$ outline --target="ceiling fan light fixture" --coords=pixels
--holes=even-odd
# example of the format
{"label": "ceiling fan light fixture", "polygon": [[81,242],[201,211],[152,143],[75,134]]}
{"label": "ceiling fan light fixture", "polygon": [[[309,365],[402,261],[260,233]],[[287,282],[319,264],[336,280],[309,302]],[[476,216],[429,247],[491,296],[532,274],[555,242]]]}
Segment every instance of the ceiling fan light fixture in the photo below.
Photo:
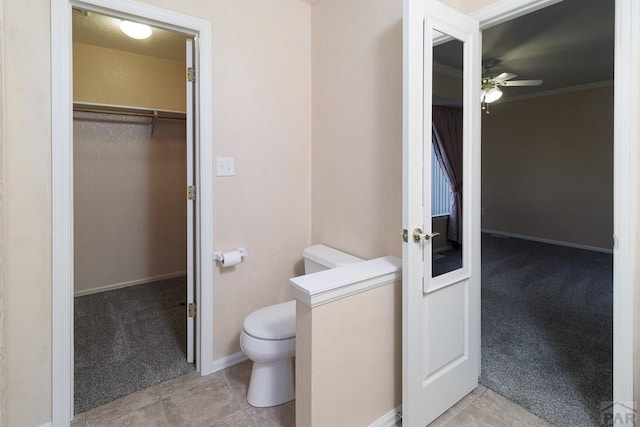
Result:
{"label": "ceiling fan light fixture", "polygon": [[498,87],[493,87],[491,88],[482,90],[482,102],[485,103],[492,103],[496,101],[502,97],[503,93]]}
{"label": "ceiling fan light fixture", "polygon": [[120,24],[120,28],[123,33],[132,38],[137,39],[145,39],[151,36],[153,30],[148,25],[137,23],[129,21],[122,21]]}

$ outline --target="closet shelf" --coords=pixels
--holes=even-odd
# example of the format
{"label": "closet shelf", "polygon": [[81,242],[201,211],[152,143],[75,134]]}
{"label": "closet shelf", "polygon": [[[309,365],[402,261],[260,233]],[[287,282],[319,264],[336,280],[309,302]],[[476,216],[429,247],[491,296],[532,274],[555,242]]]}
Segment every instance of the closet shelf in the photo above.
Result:
{"label": "closet shelf", "polygon": [[104,104],[73,102],[73,110],[79,112],[87,112],[124,115],[140,116],[144,117],[182,120],[186,119],[186,113],[181,111],[143,108],[126,106]]}
{"label": "closet shelf", "polygon": [[84,112],[106,114],[123,115],[143,117],[147,117],[151,119],[151,138],[153,138],[157,119],[182,120],[186,120],[186,113],[179,111],[142,108],[136,107],[104,104],[73,102],[73,112]]}

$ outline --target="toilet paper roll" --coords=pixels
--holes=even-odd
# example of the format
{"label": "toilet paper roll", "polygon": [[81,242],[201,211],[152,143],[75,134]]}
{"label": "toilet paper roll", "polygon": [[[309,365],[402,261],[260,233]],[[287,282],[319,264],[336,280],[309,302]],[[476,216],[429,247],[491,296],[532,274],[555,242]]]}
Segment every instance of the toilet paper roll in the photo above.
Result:
{"label": "toilet paper roll", "polygon": [[222,255],[222,259],[221,263],[222,267],[227,267],[236,265],[242,262],[242,257],[239,251],[235,250],[237,251],[224,252]]}

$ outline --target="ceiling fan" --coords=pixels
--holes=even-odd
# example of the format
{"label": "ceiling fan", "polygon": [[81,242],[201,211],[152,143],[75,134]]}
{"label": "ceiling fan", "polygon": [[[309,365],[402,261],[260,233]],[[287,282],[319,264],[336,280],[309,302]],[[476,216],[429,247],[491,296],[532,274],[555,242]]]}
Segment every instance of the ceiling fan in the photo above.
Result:
{"label": "ceiling fan", "polygon": [[[544,81],[540,79],[532,80],[511,80],[518,76],[515,74],[505,72],[493,77],[483,77],[481,88],[481,99],[482,109],[489,113],[488,108],[488,104],[495,102],[502,97],[503,93],[500,87],[531,86],[540,86]],[[493,66],[488,64],[485,67],[485,73]]]}

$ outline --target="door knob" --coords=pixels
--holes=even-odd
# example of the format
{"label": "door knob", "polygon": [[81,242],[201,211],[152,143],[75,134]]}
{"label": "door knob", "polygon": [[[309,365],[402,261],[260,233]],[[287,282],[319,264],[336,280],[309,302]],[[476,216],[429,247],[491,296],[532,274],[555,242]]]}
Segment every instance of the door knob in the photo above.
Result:
{"label": "door knob", "polygon": [[412,234],[414,242],[418,243],[423,240],[427,241],[434,237],[439,235],[441,233],[423,233],[422,229],[421,228],[418,228],[414,229],[413,234]]}

